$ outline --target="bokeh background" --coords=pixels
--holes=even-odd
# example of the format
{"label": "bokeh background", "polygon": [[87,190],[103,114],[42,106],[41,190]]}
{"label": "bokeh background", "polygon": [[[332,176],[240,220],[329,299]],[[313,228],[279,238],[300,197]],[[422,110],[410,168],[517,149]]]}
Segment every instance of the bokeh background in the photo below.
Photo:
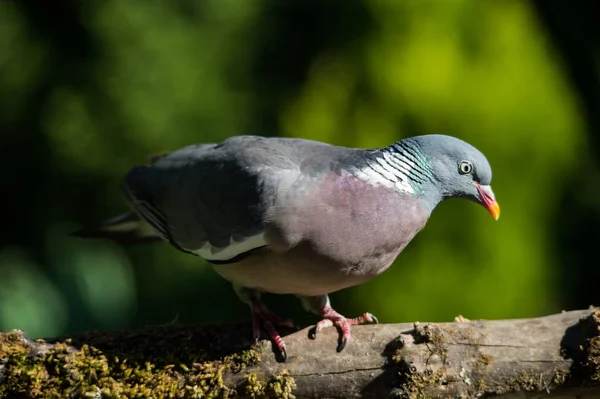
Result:
{"label": "bokeh background", "polygon": [[[486,154],[494,169],[493,186],[503,212],[497,224],[483,208],[464,201],[448,201],[436,209],[429,223],[386,273],[363,285],[332,294],[333,306],[350,317],[370,310],[384,322],[452,320],[457,314],[484,319],[536,316],[600,303],[598,255],[600,224],[600,28],[597,2],[456,0],[450,1],[384,1],[182,0],[174,1],[111,0],[76,2],[58,0],[48,3],[0,1],[0,131],[2,199],[0,238],[0,330],[23,329],[35,338],[95,329],[134,328],[149,324],[249,321],[249,310],[207,263],[161,244],[123,248],[108,242],[82,240],[68,235],[74,230],[123,212],[128,208],[118,189],[119,178],[133,165],[146,162],[147,156],[198,142],[211,142],[242,134],[311,138],[346,146],[379,147],[411,135],[445,132],[470,142]],[[272,297],[267,300],[280,313],[311,323],[294,297]]]}

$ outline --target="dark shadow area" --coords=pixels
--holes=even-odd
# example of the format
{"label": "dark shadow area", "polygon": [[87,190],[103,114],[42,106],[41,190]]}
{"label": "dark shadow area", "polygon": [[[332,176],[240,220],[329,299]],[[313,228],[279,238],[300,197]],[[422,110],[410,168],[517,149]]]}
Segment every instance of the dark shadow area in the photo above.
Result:
{"label": "dark shadow area", "polygon": [[[251,348],[253,344],[252,338],[252,331],[248,323],[190,325],[175,323],[169,325],[149,326],[137,330],[117,331],[93,331],[68,337],[58,337],[44,340],[48,343],[66,343],[80,350],[85,346],[95,348],[108,359],[109,363],[119,359],[126,359],[131,366],[142,366],[149,361],[160,368],[175,364],[181,364],[191,367],[195,363],[215,361]],[[298,330],[279,326],[278,331],[283,338]],[[266,353],[262,356],[275,356],[277,361],[284,361],[273,345],[272,352]]]}
{"label": "dark shadow area", "polygon": [[563,2],[555,0],[545,1],[534,1],[539,19],[549,34],[554,48],[560,56],[563,68],[577,94],[578,104],[583,114],[587,132],[587,145],[579,155],[581,162],[575,169],[565,185],[557,194],[559,198],[559,205],[551,228],[555,235],[561,267],[560,281],[561,302],[566,309],[584,308],[600,303],[600,291],[596,283],[600,278],[600,270],[596,263],[600,221],[600,171],[598,161],[600,157],[600,63],[597,56],[600,52],[600,28],[596,16],[600,14],[600,2]]}
{"label": "dark shadow area", "polygon": [[209,324],[194,326],[175,323],[171,325],[145,327],[139,330],[119,331],[100,331],[87,333],[70,337],[61,337],[45,340],[49,343],[69,342],[73,347],[80,349],[84,346],[94,347],[109,359],[128,359],[128,363],[142,365],[149,361],[153,362],[158,367],[162,367],[172,364],[183,364],[190,367],[195,363],[218,360],[244,349],[250,349],[252,344],[250,338],[252,333],[247,324]]}
{"label": "dark shadow area", "polygon": [[561,351],[564,358],[572,361],[569,377],[567,384],[574,386],[581,386],[582,382],[597,381],[600,374],[600,321],[598,312],[582,319],[576,324],[567,329],[561,343]]}
{"label": "dark shadow area", "polygon": [[398,398],[405,397],[406,393],[401,389],[402,385],[405,381],[407,374],[411,373],[410,366],[400,358],[399,351],[404,347],[402,335],[412,335],[412,329],[404,332],[399,336],[387,344],[381,355],[386,358],[386,365],[376,378],[375,378],[363,388],[362,393],[365,397],[380,398]]}

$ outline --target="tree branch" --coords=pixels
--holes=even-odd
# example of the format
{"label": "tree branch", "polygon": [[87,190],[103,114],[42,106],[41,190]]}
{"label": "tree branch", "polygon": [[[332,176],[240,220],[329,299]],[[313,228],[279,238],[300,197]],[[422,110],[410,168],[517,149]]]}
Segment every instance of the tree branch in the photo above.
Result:
{"label": "tree branch", "polygon": [[424,324],[394,324],[354,327],[351,341],[340,354],[335,351],[337,335],[334,329],[325,330],[314,340],[308,339],[308,328],[286,336],[288,359],[286,363],[277,363],[267,341],[250,348],[247,338],[251,334],[246,325],[206,325],[200,326],[172,325],[152,327],[137,331],[96,332],[73,337],[31,342],[22,332],[0,333],[0,397],[48,398],[57,397],[131,398],[136,397],[217,397],[350,398],[357,397],[464,398],[499,395],[503,397],[598,397],[600,393],[600,311],[590,309],[531,319]]}

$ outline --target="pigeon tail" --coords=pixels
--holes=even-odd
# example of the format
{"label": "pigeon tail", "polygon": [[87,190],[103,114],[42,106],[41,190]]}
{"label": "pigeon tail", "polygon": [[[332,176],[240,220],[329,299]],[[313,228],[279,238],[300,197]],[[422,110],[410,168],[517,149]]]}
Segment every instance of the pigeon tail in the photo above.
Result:
{"label": "pigeon tail", "polygon": [[72,233],[70,235],[83,238],[107,239],[123,245],[128,245],[152,241],[161,241],[162,239],[152,227],[138,216],[135,212],[128,212],[105,221],[96,226],[86,227]]}

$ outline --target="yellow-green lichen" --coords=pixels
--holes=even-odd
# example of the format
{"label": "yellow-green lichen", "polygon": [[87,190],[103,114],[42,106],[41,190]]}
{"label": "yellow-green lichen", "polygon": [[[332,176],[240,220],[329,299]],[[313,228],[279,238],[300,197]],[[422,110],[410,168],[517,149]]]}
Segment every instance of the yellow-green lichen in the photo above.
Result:
{"label": "yellow-green lichen", "polygon": [[403,382],[400,386],[403,393],[403,396],[409,399],[423,399],[435,397],[433,393],[436,388],[441,386],[447,384],[445,373],[441,369],[435,372],[428,370],[426,372],[420,373],[407,373]]}
{"label": "yellow-green lichen", "polygon": [[265,389],[266,383],[260,381],[255,373],[249,373],[245,376],[245,380],[241,388],[241,392],[242,396],[252,398],[261,398],[265,396]]}
{"label": "yellow-green lichen", "polygon": [[488,375],[489,366],[493,361],[493,357],[485,353],[480,349],[485,339],[485,335],[479,331],[475,331],[473,327],[469,326],[465,327],[464,323],[453,328],[447,327],[441,327],[455,343],[460,344],[464,349],[463,357],[470,360],[470,371],[467,378],[470,380],[467,391],[473,397],[478,397],[485,392],[487,387],[485,380]]}
{"label": "yellow-green lichen", "polygon": [[521,371],[517,377],[511,377],[506,379],[505,388],[504,392],[518,392],[522,391],[527,392],[532,392],[543,391],[546,387],[544,384],[543,379],[540,378],[540,375],[532,375],[532,373],[528,373],[525,371]]}
{"label": "yellow-green lichen", "polygon": [[561,386],[565,384],[567,382],[569,375],[568,371],[557,369],[555,371],[551,381],[553,386]]}
{"label": "yellow-green lichen", "polygon": [[[492,362],[492,357],[482,352],[480,347],[484,340],[485,336],[469,327],[461,326],[424,324],[415,323],[412,333],[416,346],[422,345],[426,347],[428,354],[425,360],[426,370],[419,370],[413,362],[419,363],[423,361],[422,356],[417,349],[409,349],[403,345],[397,348],[391,356],[391,363],[400,366],[399,381],[398,387],[402,397],[415,398],[434,397],[447,391],[448,378],[455,382],[463,380],[464,384],[460,389],[459,385],[454,385],[454,389],[458,389],[462,397],[479,397],[486,390],[485,378],[487,374],[488,367]],[[460,358],[464,367],[457,371],[448,365],[451,348],[454,352],[452,356]],[[431,363],[433,356],[440,359],[440,363]]]}
{"label": "yellow-green lichen", "polygon": [[590,379],[596,383],[600,383],[600,337],[595,337],[590,340],[588,354],[588,366],[591,370],[590,371]]}
{"label": "yellow-green lichen", "polygon": [[590,337],[585,348],[586,349],[587,361],[585,365],[589,374],[590,380],[595,383],[600,383],[600,311],[598,311],[589,317],[591,326],[590,327]]}
{"label": "yellow-green lichen", "polygon": [[[233,353],[221,354],[223,347],[215,340],[216,353],[209,354],[205,351],[181,351],[182,346],[192,350],[198,344],[194,339],[206,340],[211,334],[196,334],[188,330],[187,338],[182,340],[186,335],[176,335],[177,327],[168,329],[174,334],[160,334],[162,330],[154,328],[150,333],[120,333],[111,340],[105,336],[85,337],[90,344],[75,345],[70,339],[53,344],[29,341],[21,331],[0,335],[0,398],[17,397],[38,399],[72,397],[133,398],[226,398],[238,396],[237,387],[227,387],[223,382],[223,373],[238,373],[248,366],[257,364],[260,360],[260,353],[255,349],[242,349]],[[294,383],[292,377],[278,376],[264,384],[264,391],[273,397],[290,398]],[[169,339],[172,345],[169,350]],[[163,359],[175,360],[170,362]]]}
{"label": "yellow-green lichen", "polygon": [[[410,349],[405,344],[404,339],[401,337],[393,341],[390,356],[390,363],[399,367],[399,369],[396,395],[403,398],[415,399],[430,398],[434,389],[440,386],[446,384],[446,377],[445,372],[441,369],[434,371],[429,368],[423,371],[419,371],[413,363],[416,357],[420,356],[417,349]],[[447,356],[446,339],[443,332],[436,326],[430,324],[422,325],[419,323],[415,323],[412,333],[415,344],[420,345],[426,345],[429,353],[429,358],[434,355],[438,355],[443,365],[447,362]]]}
{"label": "yellow-green lichen", "polygon": [[290,376],[287,371],[284,371],[279,374],[270,378],[266,385],[265,391],[266,391],[268,397],[278,398],[283,399],[294,399],[293,391],[296,387],[296,384],[294,378]]}
{"label": "yellow-green lichen", "polygon": [[266,383],[259,380],[256,374],[252,373],[246,374],[244,382],[239,390],[241,396],[249,398],[266,398],[294,399],[293,391],[296,387],[295,380],[290,376],[288,372],[284,370],[280,373],[271,377]]}
{"label": "yellow-green lichen", "polygon": [[576,351],[565,349],[565,356],[572,357],[575,361],[572,368],[569,382],[574,383],[579,383],[585,385],[596,385],[600,384],[600,309],[591,314],[591,315],[580,320],[577,326],[579,330],[579,334],[583,337],[583,343],[579,345]]}
{"label": "yellow-green lichen", "polygon": [[438,326],[431,324],[427,324],[423,326],[416,322],[414,325],[413,335],[416,344],[423,343],[427,345],[431,356],[437,355],[443,364],[447,363],[448,359],[448,355],[447,340],[444,331]]}

